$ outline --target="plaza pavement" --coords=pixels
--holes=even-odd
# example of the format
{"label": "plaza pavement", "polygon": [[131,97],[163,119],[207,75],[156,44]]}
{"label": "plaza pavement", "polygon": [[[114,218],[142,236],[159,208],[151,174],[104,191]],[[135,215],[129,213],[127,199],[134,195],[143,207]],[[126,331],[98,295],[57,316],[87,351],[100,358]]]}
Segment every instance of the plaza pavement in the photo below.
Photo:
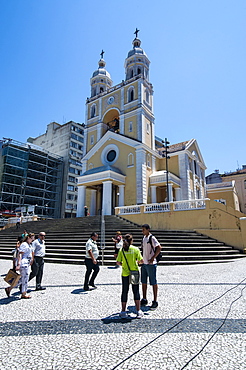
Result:
{"label": "plaza pavement", "polygon": [[[7,299],[4,289],[7,285],[3,279],[11,265],[11,261],[0,260],[0,336],[0,369],[32,370],[51,369],[109,370],[118,369],[138,370],[171,369],[220,369],[227,370],[246,369],[246,258],[228,263],[179,266],[158,266],[159,306],[155,311],[150,311],[147,306],[144,310],[144,318],[140,320],[135,319],[133,298],[130,290],[128,308],[133,318],[125,320],[119,319],[121,284],[121,269],[101,267],[96,283],[98,289],[85,293],[82,288],[85,269],[85,265],[71,265],[45,264],[43,284],[48,290],[40,292],[32,291],[30,300],[22,300],[16,288],[11,297]],[[151,304],[152,292],[148,288],[148,299]],[[34,290],[34,280],[29,286]]]}

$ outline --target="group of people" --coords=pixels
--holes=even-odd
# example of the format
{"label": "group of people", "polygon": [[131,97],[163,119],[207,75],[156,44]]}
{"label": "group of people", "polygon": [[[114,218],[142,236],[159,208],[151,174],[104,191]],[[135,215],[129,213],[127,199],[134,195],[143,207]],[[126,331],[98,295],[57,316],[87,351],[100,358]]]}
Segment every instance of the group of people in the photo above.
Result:
{"label": "group of people", "polygon": [[[120,318],[127,318],[128,316],[126,309],[129,287],[131,283],[137,315],[136,317],[140,319],[144,316],[140,306],[145,306],[148,304],[147,297],[147,286],[148,278],[153,290],[153,300],[150,309],[156,309],[158,306],[157,298],[158,288],[156,275],[157,273],[157,257],[161,251],[160,243],[150,231],[150,227],[147,223],[142,226],[143,239],[142,242],[142,251],[137,247],[132,245],[133,241],[133,238],[131,234],[127,234],[122,238],[121,233],[117,231],[115,238],[112,238],[115,244],[115,255],[117,266],[122,266],[122,281],[121,306]],[[99,253],[97,243],[98,234],[93,232],[86,244],[86,255],[85,260],[86,270],[84,282],[84,290],[88,291],[92,289],[96,289],[95,283],[95,279],[99,271],[98,257]],[[140,301],[139,283],[140,281],[138,277],[139,273],[139,266],[141,267],[142,298]],[[132,279],[132,275],[135,277]]]}
{"label": "group of people", "polygon": [[[21,292],[21,298],[26,299],[30,299],[31,297],[27,292],[28,285],[28,281],[36,277],[36,290],[45,290],[46,288],[41,285],[43,274],[44,261],[45,251],[45,232],[40,232],[38,238],[35,239],[35,233],[28,233],[25,229],[24,232],[21,236],[17,238],[16,246],[13,252],[13,270],[16,272],[20,272],[21,276],[17,285]],[[11,291],[14,288],[11,286],[4,290],[9,298]],[[31,272],[29,276],[29,268],[31,265]]]}
{"label": "group of people", "polygon": [[[157,272],[157,257],[161,250],[160,242],[151,234],[149,225],[145,223],[142,227],[143,238],[141,251],[138,247],[133,245],[133,238],[131,234],[126,234],[123,238],[120,231],[117,232],[115,238],[112,238],[115,244],[115,249],[116,267],[122,266],[122,281],[121,306],[120,318],[128,318],[126,308],[129,289],[131,283],[137,314],[136,318],[143,318],[143,313],[140,307],[148,305],[147,296],[147,288],[148,278],[153,290],[153,300],[150,309],[156,309],[158,306],[157,298],[158,288],[156,276]],[[25,230],[21,237],[18,237],[13,260],[13,270],[20,273],[21,276],[18,285],[21,292],[21,298],[26,299],[32,298],[27,292],[28,282],[36,276],[36,291],[47,289],[41,285],[43,274],[45,250],[45,232],[40,232],[36,239],[34,233],[29,233]],[[89,291],[96,288],[95,281],[100,269],[98,260],[99,256],[99,252],[97,244],[98,234],[93,231],[86,244],[86,248],[85,263],[86,269],[84,281],[84,290]],[[13,287],[10,286],[4,290],[9,298]],[[139,284],[141,279],[142,286],[142,299],[140,300]],[[141,278],[140,280],[139,266],[141,266]],[[29,275],[29,268],[31,265],[31,272]]]}

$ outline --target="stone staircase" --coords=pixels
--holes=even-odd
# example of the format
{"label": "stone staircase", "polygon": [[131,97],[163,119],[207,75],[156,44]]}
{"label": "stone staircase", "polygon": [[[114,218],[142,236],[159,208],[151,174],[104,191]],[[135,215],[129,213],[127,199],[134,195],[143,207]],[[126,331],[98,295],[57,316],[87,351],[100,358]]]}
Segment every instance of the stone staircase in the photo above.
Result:
{"label": "stone staircase", "polygon": [[[29,231],[37,234],[41,231],[45,231],[47,235],[46,242],[46,262],[55,263],[64,263],[83,264],[85,253],[85,244],[93,230],[99,233],[98,245],[100,245],[100,216],[91,216],[89,217],[66,219],[54,219],[45,221],[31,222],[23,224],[19,230],[12,228],[0,231],[0,259],[12,259],[11,250],[14,248],[17,236],[21,234],[25,228]],[[152,233],[156,236],[162,247],[163,258],[159,265],[190,264],[224,262],[232,261],[246,256],[236,249],[201,234],[191,231],[176,231],[152,230]],[[114,246],[112,239],[116,231],[121,230],[122,234],[131,233],[134,239],[134,245],[140,247],[142,238],[141,226],[137,225],[119,217],[113,216],[105,216],[105,249],[100,252],[105,265],[115,265],[114,255]]]}

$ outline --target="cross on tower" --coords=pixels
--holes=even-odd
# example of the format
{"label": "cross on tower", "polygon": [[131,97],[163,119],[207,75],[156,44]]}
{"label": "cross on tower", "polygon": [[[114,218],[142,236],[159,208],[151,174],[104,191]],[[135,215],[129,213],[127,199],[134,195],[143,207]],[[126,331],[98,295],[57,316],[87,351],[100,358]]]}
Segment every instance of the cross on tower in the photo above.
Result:
{"label": "cross on tower", "polygon": [[133,33],[137,36],[135,37],[138,38],[138,32],[141,31],[136,28],[136,31]]}
{"label": "cross on tower", "polygon": [[100,53],[101,59],[103,59],[103,56],[105,52],[102,50],[101,55]]}

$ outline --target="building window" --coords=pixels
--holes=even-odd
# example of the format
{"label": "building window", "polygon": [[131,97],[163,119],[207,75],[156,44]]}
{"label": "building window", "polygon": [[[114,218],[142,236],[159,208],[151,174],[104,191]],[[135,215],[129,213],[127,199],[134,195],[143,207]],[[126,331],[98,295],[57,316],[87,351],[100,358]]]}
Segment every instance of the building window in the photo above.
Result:
{"label": "building window", "polygon": [[68,185],[67,190],[72,191],[74,191],[74,185]]}
{"label": "building window", "polygon": [[151,167],[150,156],[150,154],[147,154],[147,167]]}
{"label": "building window", "polygon": [[74,195],[72,194],[67,194],[67,199],[69,200],[73,200],[74,199]]}
{"label": "building window", "polygon": [[71,176],[69,176],[68,179],[68,181],[73,182],[75,182],[75,177]]}
{"label": "building window", "polygon": [[246,190],[246,180],[244,180],[244,187]]}
{"label": "building window", "polygon": [[75,168],[71,167],[69,167],[69,172],[75,174]]}
{"label": "building window", "polygon": [[129,130],[128,128],[129,132],[131,132],[133,131],[133,127],[132,122],[129,122]]}
{"label": "building window", "polygon": [[104,88],[102,87],[100,87],[100,93],[104,92]]}
{"label": "building window", "polygon": [[149,103],[149,93],[150,92],[146,91],[146,102]]}
{"label": "building window", "polygon": [[72,141],[71,140],[70,145],[71,147],[76,148],[78,147],[78,144]]}
{"label": "building window", "polygon": [[128,102],[130,102],[134,100],[134,89],[132,86],[130,89],[129,87],[128,94]]}
{"label": "building window", "polygon": [[94,143],[94,135],[91,135],[90,140],[90,145],[93,145]]}
{"label": "building window", "polygon": [[90,114],[91,118],[95,117],[96,108],[95,103],[93,106],[92,104],[91,111],[91,116]]}
{"label": "building window", "polygon": [[66,209],[70,209],[70,210],[74,208],[74,205],[69,203],[66,204]]}
{"label": "building window", "polygon": [[134,166],[134,157],[132,153],[131,152],[128,156],[128,166]]}
{"label": "building window", "polygon": [[101,154],[101,159],[103,164],[106,165],[110,164],[111,165],[117,161],[119,155],[119,151],[118,147],[114,144],[111,144],[104,148]]}
{"label": "building window", "polygon": [[146,128],[147,134],[151,133],[150,132],[150,125],[151,124],[147,123]]}
{"label": "building window", "polygon": [[142,68],[138,67],[137,72],[138,75],[142,73],[141,69]]}

